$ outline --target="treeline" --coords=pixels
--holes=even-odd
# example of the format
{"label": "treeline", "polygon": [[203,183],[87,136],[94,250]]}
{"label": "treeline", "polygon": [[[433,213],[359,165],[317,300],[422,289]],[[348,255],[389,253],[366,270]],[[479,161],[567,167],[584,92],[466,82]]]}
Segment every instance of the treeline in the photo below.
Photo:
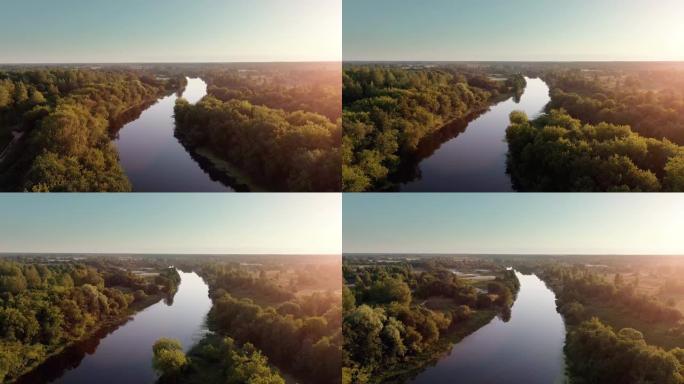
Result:
{"label": "treeline", "polygon": [[643,136],[655,138],[660,140],[666,138],[680,145],[684,145],[684,75],[684,71],[671,69],[647,70],[625,70],[609,69],[586,71],[573,69],[550,71],[543,76],[551,89],[551,101],[549,108],[567,110],[570,115],[592,125],[604,122],[620,125],[628,125],[637,133]]}
{"label": "treeline", "polygon": [[338,65],[326,65],[322,64],[311,68],[274,68],[240,69],[227,68],[213,69],[206,69],[202,71],[202,77],[208,84],[207,93],[223,101],[238,100],[248,101],[252,104],[265,106],[275,109],[281,109],[289,112],[304,111],[316,113],[324,116],[333,122],[341,118],[341,106],[340,69]]}
{"label": "treeline", "polygon": [[647,344],[642,333],[635,328],[624,328],[616,331],[596,317],[592,317],[593,307],[598,303],[609,306],[611,311],[622,317],[626,316],[658,326],[676,325],[684,318],[678,310],[667,305],[646,294],[637,294],[636,289],[637,280],[627,283],[617,273],[612,282],[582,266],[544,266],[542,276],[555,293],[558,310],[563,316],[567,329],[565,349],[567,372],[573,383],[684,383],[684,350],[677,348],[668,351],[658,346]]}
{"label": "treeline", "polygon": [[[212,265],[204,268],[201,273],[209,285],[213,306],[209,315],[211,327],[220,335],[233,338],[238,344],[250,343],[261,350],[277,367],[292,374],[304,382],[315,383],[339,383],[341,364],[341,308],[339,295],[331,293],[318,293],[296,296],[277,287],[272,279],[263,274],[256,276],[246,271],[223,265]],[[274,305],[261,304],[250,298],[237,299],[230,291],[246,292],[265,301],[279,303]]]}
{"label": "treeline", "polygon": [[110,323],[121,319],[129,314],[130,306],[135,303],[143,305],[149,301],[149,295],[159,298],[165,295],[174,293],[180,278],[177,272],[171,269],[165,270],[153,279],[146,279],[113,266],[69,263],[55,264],[41,264],[0,261],[0,381],[12,381],[44,360],[50,354]]}
{"label": "treeline", "polygon": [[[430,355],[451,332],[463,327],[481,311],[493,311],[508,312],[519,287],[519,282],[512,271],[503,271],[503,276],[489,283],[487,291],[481,290],[457,278],[452,272],[445,270],[415,274],[410,266],[355,267],[351,265],[345,265],[344,270],[345,279],[354,283],[343,288],[343,330],[344,338],[343,383],[380,383],[406,373],[408,367],[419,368],[429,363]],[[445,298],[451,303],[444,309],[429,309],[424,303],[432,297]],[[487,316],[479,316],[477,321],[482,322]]]}
{"label": "treeline", "polygon": [[639,191],[643,192],[664,191],[684,191],[684,148],[664,139],[647,138],[633,132],[629,126],[621,126],[608,123],[584,124],[561,110],[553,110],[531,122],[523,112],[512,112],[511,123],[506,133],[509,148],[508,169],[516,189],[526,191]]}
{"label": "treeline", "polygon": [[640,331],[630,328],[624,328],[616,332],[611,327],[604,324],[597,318],[593,318],[573,328],[568,334],[564,350],[566,355],[567,371],[573,383],[594,383],[617,384],[639,383],[664,384],[679,384],[684,383],[684,349],[678,348],[667,351],[662,348],[647,344]]}
{"label": "treeline", "polygon": [[285,384],[283,377],[268,365],[268,359],[249,342],[239,347],[232,338],[219,338],[212,336],[206,337],[186,355],[183,351],[179,341],[162,338],[153,345],[153,366],[159,375],[158,383],[214,383],[237,384],[249,383],[260,384]]}
{"label": "treeline", "polygon": [[336,123],[319,114],[301,111],[290,112],[252,104],[248,101],[234,99],[225,102],[208,95],[195,105],[190,105],[187,101],[180,99],[175,106],[176,134],[191,150],[208,149],[212,155],[228,163],[242,173],[255,185],[269,190],[286,191],[340,191],[340,159],[341,123]]}
{"label": "treeline", "polygon": [[0,126],[4,132],[14,131],[20,134],[21,138],[0,162],[0,189],[18,191],[129,191],[131,187],[118,162],[118,156],[111,142],[110,123],[116,121],[132,108],[154,100],[166,90],[177,89],[180,79],[161,81],[148,74],[131,70],[45,69],[40,70],[0,73]]}
{"label": "treeline", "polygon": [[586,268],[574,268],[559,266],[545,268],[543,275],[545,280],[550,281],[555,291],[560,312],[565,315],[572,313],[571,317],[580,320],[586,320],[581,315],[580,307],[573,304],[587,305],[589,300],[608,303],[612,306],[617,307],[623,312],[630,313],[644,320],[654,323],[666,323],[675,324],[684,318],[681,312],[649,295],[637,292],[636,287],[633,283],[625,283],[618,277],[610,281]]}
{"label": "treeline", "polygon": [[434,68],[408,69],[395,66],[353,66],[345,67],[343,71],[343,111],[342,178],[344,191],[358,191],[386,189],[393,185],[392,178],[399,168],[400,163],[415,153],[421,141],[441,128],[449,121],[465,117],[484,108],[499,95],[509,93],[520,94],[525,86],[525,79],[517,74],[505,82],[492,80],[482,73],[471,73],[455,68]]}

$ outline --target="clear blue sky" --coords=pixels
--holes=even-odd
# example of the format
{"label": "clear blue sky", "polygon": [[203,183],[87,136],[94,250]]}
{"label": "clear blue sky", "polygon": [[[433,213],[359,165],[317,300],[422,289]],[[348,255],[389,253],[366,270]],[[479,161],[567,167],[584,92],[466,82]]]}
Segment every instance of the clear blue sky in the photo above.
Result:
{"label": "clear blue sky", "polygon": [[300,61],[341,60],[341,0],[78,0],[5,0],[0,3],[0,63],[53,62],[184,62],[226,61]]}
{"label": "clear blue sky", "polygon": [[373,253],[380,252],[415,253],[595,254],[684,254],[684,240],[682,236],[684,225],[684,194],[430,194],[345,194],[343,198],[343,252],[348,253]]}
{"label": "clear blue sky", "polygon": [[341,254],[341,197],[337,194],[170,194],[66,194],[62,195],[22,194],[0,194],[0,252],[78,252],[131,253],[266,253]]}
{"label": "clear blue sky", "polygon": [[343,0],[343,60],[592,60],[684,60],[684,0],[571,0],[565,1],[531,0]]}

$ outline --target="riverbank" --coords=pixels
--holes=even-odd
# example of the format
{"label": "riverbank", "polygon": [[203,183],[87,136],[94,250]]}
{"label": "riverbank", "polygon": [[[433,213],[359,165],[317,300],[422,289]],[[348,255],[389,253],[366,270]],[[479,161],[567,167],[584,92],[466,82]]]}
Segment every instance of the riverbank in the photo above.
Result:
{"label": "riverbank", "polygon": [[525,78],[526,86],[522,95],[509,93],[503,94],[489,102],[487,109],[476,111],[475,115],[469,115],[467,121],[457,120],[452,122],[423,144],[406,176],[395,190],[409,192],[514,192],[514,186],[507,171],[507,156],[509,149],[506,140],[506,130],[509,125],[509,115],[514,111],[521,110],[533,117],[542,112],[549,99],[548,88],[541,79]]}
{"label": "riverbank", "polygon": [[414,377],[422,371],[428,366],[438,361],[442,358],[458,343],[468,336],[490,323],[497,316],[498,310],[478,310],[470,319],[462,323],[457,324],[456,328],[450,331],[436,342],[430,350],[425,351],[408,362],[403,362],[396,365],[385,370],[383,374],[372,377],[378,383],[385,383],[398,384],[403,383]]}
{"label": "riverbank", "polygon": [[460,381],[472,384],[485,384],[503,382],[510,382],[532,384],[551,384],[563,377],[564,369],[563,347],[565,339],[565,327],[562,319],[556,310],[555,295],[537,276],[515,273],[521,286],[509,313],[504,313],[457,344],[436,363],[428,367],[408,383],[415,384],[450,384],[456,376]]}
{"label": "riverbank", "polygon": [[442,145],[456,138],[461,134],[465,132],[471,122],[472,122],[489,111],[495,106],[515,96],[508,94],[502,94],[470,110],[466,116],[454,117],[443,124],[437,129],[422,139],[414,152],[400,159],[397,171],[392,173],[388,178],[389,182],[385,189],[381,189],[381,191],[401,191],[401,185],[414,181],[420,177],[420,167],[421,162],[429,158],[437,152]]}
{"label": "riverbank", "polygon": [[[564,319],[566,326],[566,342],[564,348],[566,359],[566,382],[578,381],[614,383],[643,382],[644,377],[649,382],[679,382],[670,380],[676,376],[681,379],[681,371],[676,361],[681,361],[680,352],[682,340],[682,320],[667,317],[667,312],[660,312],[654,304],[659,302],[644,294],[634,294],[635,285],[610,283],[611,279],[599,277],[602,272],[590,272],[580,277],[571,273],[545,270],[540,273],[547,285],[557,296],[557,310]],[[627,365],[620,362],[634,361],[635,357],[644,362],[637,365]],[[602,369],[586,369],[598,366]]]}
{"label": "riverbank", "polygon": [[195,147],[178,135],[179,142],[182,144],[191,156],[200,166],[204,170],[213,178],[217,179],[224,184],[229,186],[237,192],[264,192],[266,189],[258,185],[250,177],[235,166],[212,152],[209,148],[203,147]]}
{"label": "riverbank", "polygon": [[51,359],[56,357],[67,350],[94,337],[98,336],[98,334],[103,334],[100,339],[104,337],[124,324],[131,320],[131,317],[149,307],[159,302],[165,298],[167,294],[162,292],[158,294],[149,296],[142,300],[132,303],[127,309],[125,313],[118,317],[104,321],[96,327],[77,339],[71,340],[56,347],[45,355],[43,359],[28,366],[21,372],[19,377],[7,382],[9,384],[28,384],[32,383],[32,379],[27,376]]}

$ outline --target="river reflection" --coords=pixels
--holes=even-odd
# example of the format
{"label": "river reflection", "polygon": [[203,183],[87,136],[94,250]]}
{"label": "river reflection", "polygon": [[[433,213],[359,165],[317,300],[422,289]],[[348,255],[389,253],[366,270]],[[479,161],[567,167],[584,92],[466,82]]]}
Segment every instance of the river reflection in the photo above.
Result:
{"label": "river reflection", "polygon": [[510,321],[505,322],[498,318],[456,344],[448,355],[421,373],[410,382],[418,384],[462,383],[475,384],[510,383],[543,384],[562,383],[564,376],[563,348],[565,336],[565,328],[562,318],[556,311],[555,296],[536,275],[525,275],[515,272],[522,285],[512,309]]}
{"label": "river reflection", "polygon": [[62,353],[50,359],[31,374],[24,376],[18,383],[53,383],[76,384],[96,383],[101,384],[136,383],[154,383],[156,375],[151,366],[152,354],[152,346],[158,338],[167,337],[180,340],[186,352],[206,333],[205,318],[211,306],[211,301],[208,296],[208,285],[195,273],[179,272],[182,280],[177,292],[172,300],[163,300],[138,313],[123,325],[107,330],[66,350]]}
{"label": "river reflection", "polygon": [[[136,192],[215,192],[232,191],[232,188],[215,179],[198,164],[174,135],[175,125],[173,112],[178,95],[174,94],[162,98],[143,112],[138,119],[123,126],[119,132],[115,141],[121,163]],[[207,84],[199,78],[189,78],[182,97],[194,104],[203,98],[207,93]]]}
{"label": "river reflection", "polygon": [[541,113],[550,100],[548,86],[540,79],[526,78],[527,86],[519,101],[511,98],[492,107],[486,112],[468,123],[464,129],[455,130],[456,136],[444,143],[428,157],[420,161],[417,178],[400,186],[401,191],[428,192],[471,191],[469,192],[505,192],[513,190],[511,181],[506,171],[506,157],[508,149],[505,139],[505,132],[509,124],[509,114],[516,110],[525,111],[531,119]]}

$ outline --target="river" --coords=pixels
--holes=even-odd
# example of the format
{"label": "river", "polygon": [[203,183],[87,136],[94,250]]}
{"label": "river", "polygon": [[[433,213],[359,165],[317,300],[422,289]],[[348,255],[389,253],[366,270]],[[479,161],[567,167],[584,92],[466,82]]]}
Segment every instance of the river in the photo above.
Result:
{"label": "river", "polygon": [[565,328],[563,320],[556,310],[554,293],[535,275],[526,275],[516,272],[521,285],[517,298],[512,308],[510,321],[505,322],[497,318],[474,333],[468,336],[454,346],[448,355],[421,373],[410,382],[416,384],[464,383],[473,384],[508,383],[543,384],[562,383],[564,379],[564,361],[563,348],[565,337]]}
{"label": "river", "polygon": [[508,192],[513,191],[511,180],[506,171],[506,157],[508,149],[505,139],[505,132],[509,124],[509,114],[516,110],[525,111],[530,118],[540,115],[550,100],[549,88],[543,80],[536,78],[526,78],[527,85],[520,99],[512,98],[492,106],[488,111],[469,122],[463,131],[444,143],[427,157],[420,161],[417,178],[400,186],[400,191],[417,192]]}
{"label": "river", "polygon": [[[174,135],[175,126],[174,107],[178,96],[174,94],[162,98],[143,112],[137,119],[123,126],[118,132],[115,143],[122,166],[133,187],[133,192],[219,192],[234,191],[231,187],[214,178],[200,166]],[[207,84],[199,78],[189,78],[182,97],[194,104],[203,98],[207,93]]]}
{"label": "river", "polygon": [[78,384],[94,383],[101,384],[136,383],[154,383],[157,377],[152,368],[152,346],[161,336],[180,340],[186,352],[206,333],[205,318],[212,304],[208,294],[208,285],[195,273],[185,273],[180,271],[181,281],[173,300],[163,300],[135,314],[123,325],[78,343],[46,361],[43,365],[21,379],[18,383],[45,383]]}

